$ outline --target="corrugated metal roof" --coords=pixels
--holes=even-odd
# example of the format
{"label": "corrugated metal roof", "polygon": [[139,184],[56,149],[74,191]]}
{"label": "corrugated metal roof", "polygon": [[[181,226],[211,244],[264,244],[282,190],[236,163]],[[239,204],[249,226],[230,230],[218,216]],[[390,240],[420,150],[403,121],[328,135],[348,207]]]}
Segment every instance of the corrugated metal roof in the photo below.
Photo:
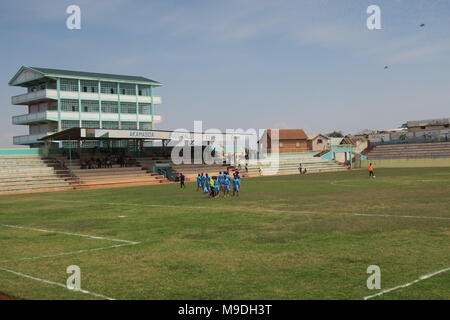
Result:
{"label": "corrugated metal roof", "polygon": [[[278,129],[279,131],[279,139],[288,140],[307,140],[308,138],[306,134],[303,129]],[[267,132],[269,139],[271,134],[271,129],[268,129]]]}
{"label": "corrugated metal roof", "polygon": [[28,67],[42,73],[47,76],[55,75],[65,77],[63,76],[72,77],[84,78],[95,79],[108,79],[118,81],[127,81],[144,82],[155,85],[161,85],[161,83],[141,76],[120,75],[116,74],[99,73],[78,71],[57,69],[46,68],[36,67]]}

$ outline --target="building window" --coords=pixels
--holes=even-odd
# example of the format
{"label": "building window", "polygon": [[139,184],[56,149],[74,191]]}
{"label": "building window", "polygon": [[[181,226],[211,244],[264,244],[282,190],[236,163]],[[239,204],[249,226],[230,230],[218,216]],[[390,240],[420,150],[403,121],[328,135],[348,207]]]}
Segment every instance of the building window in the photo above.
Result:
{"label": "building window", "polygon": [[60,89],[61,91],[65,91],[78,92],[78,80],[74,79],[66,79],[62,78],[60,81]]}
{"label": "building window", "polygon": [[118,103],[119,102],[103,101],[101,103],[102,112],[107,113],[118,113],[119,110]]}
{"label": "building window", "polygon": [[148,115],[152,113],[151,110],[152,112],[151,104],[149,103],[139,103],[139,114],[141,114]]}
{"label": "building window", "polygon": [[99,112],[99,102],[95,100],[82,100],[81,103],[81,108],[82,112],[91,112],[95,113]]}
{"label": "building window", "polygon": [[100,147],[101,143],[101,141],[91,140],[86,140],[88,141],[84,141],[81,146],[83,148],[89,148]]}
{"label": "building window", "polygon": [[152,95],[150,93],[151,89],[150,91],[151,86],[145,85],[139,85],[138,88],[138,95],[141,96],[148,96]]}
{"label": "building window", "polygon": [[99,121],[83,120],[82,121],[82,128],[100,128]]}
{"label": "building window", "polygon": [[51,123],[50,121],[49,128],[49,132],[57,132],[58,130],[58,122],[54,121],[52,121]]}
{"label": "building window", "polygon": [[322,139],[318,139],[317,142],[317,144],[322,144],[323,142],[323,140]]}
{"label": "building window", "polygon": [[120,113],[136,114],[136,103],[121,102],[120,105]]}
{"label": "building window", "polygon": [[137,130],[137,123],[135,122],[121,122],[121,129],[132,130]]}
{"label": "building window", "polygon": [[139,130],[151,130],[151,125],[153,124],[146,122],[140,122],[139,125]]}
{"label": "building window", "polygon": [[119,129],[119,122],[115,121],[102,121],[102,129]]}
{"label": "building window", "polygon": [[97,93],[98,91],[98,81],[86,80],[81,80],[80,83],[82,90],[82,92],[86,92]]}
{"label": "building window", "polygon": [[116,94],[117,88],[117,83],[111,82],[101,82],[101,93],[110,94]]}
{"label": "building window", "polygon": [[120,93],[123,95],[136,95],[136,85],[132,84],[120,83]]}
{"label": "building window", "polygon": [[63,130],[68,129],[75,127],[79,127],[79,121],[77,120],[62,120],[61,122],[61,126]]}
{"label": "building window", "polygon": [[62,147],[67,149],[70,148],[77,148],[78,146],[78,141],[62,141]]}
{"label": "building window", "polygon": [[49,110],[54,111],[55,111],[59,108],[58,107],[57,101],[52,101],[49,105]]}
{"label": "building window", "polygon": [[70,112],[77,112],[79,111],[78,100],[70,99],[62,99],[61,102],[61,111]]}

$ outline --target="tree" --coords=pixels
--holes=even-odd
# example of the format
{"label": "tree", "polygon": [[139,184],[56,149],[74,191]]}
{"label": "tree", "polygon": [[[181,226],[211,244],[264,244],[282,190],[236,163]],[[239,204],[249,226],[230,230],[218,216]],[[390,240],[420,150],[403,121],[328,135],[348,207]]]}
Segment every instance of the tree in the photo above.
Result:
{"label": "tree", "polygon": [[344,137],[343,133],[341,132],[343,131],[334,131],[332,132],[327,134],[328,137],[335,137],[337,138]]}

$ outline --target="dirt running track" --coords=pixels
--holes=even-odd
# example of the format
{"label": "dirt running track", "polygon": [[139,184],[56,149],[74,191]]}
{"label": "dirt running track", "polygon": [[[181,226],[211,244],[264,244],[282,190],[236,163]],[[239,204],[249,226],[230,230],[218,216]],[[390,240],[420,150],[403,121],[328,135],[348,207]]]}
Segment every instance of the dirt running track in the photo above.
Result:
{"label": "dirt running track", "polygon": [[0,300],[19,300],[21,299],[10,297],[5,295],[0,292]]}

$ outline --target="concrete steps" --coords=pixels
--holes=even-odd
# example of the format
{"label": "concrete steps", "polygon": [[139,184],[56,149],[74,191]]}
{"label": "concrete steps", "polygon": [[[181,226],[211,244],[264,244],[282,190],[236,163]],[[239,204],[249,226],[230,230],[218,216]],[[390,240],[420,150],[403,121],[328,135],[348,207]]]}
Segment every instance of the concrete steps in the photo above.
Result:
{"label": "concrete steps", "polygon": [[72,188],[67,178],[67,172],[62,169],[57,169],[58,163],[49,159],[42,159],[39,155],[33,156],[0,156],[0,194],[6,194],[24,192],[37,192],[55,190],[66,190]]}
{"label": "concrete steps", "polygon": [[438,142],[434,143],[409,143],[403,144],[385,145],[373,146],[369,152],[367,152],[367,156],[369,160],[394,159],[415,159],[438,158],[450,158],[450,142]]}
{"label": "concrete steps", "polygon": [[348,170],[348,168],[339,164],[334,161],[325,160],[317,157],[301,155],[299,156],[281,156],[277,158],[268,158],[262,159],[260,163],[254,161],[250,161],[247,167],[247,172],[245,169],[245,165],[241,167],[241,172],[245,175],[253,176],[262,175],[291,174],[298,174],[300,163],[303,169],[306,169],[308,173],[310,173],[340,171]]}

